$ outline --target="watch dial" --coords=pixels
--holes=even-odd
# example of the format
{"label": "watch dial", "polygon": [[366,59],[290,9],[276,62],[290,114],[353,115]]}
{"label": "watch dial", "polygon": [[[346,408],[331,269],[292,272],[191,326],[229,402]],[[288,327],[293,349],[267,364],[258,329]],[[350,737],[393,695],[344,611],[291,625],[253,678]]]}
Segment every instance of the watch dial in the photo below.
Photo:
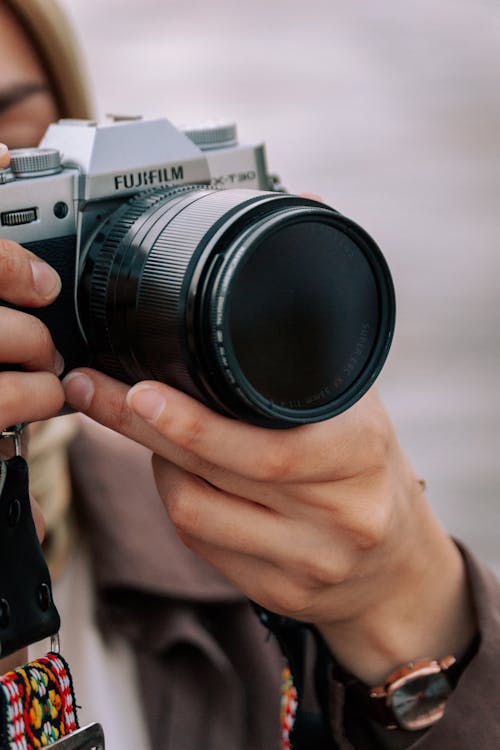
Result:
{"label": "watch dial", "polygon": [[431,725],[442,717],[447,699],[451,691],[450,685],[444,673],[435,673],[415,677],[399,687],[392,694],[390,703],[398,723],[403,729],[412,730],[423,729]]}

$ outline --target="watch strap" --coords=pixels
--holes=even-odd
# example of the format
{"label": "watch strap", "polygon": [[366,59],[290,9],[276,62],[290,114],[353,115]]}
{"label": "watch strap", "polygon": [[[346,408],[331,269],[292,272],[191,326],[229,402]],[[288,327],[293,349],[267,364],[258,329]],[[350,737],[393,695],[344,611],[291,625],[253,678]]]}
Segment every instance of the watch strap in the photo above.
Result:
{"label": "watch strap", "polygon": [[[345,692],[345,704],[349,711],[370,719],[383,727],[393,729],[399,726],[394,712],[387,700],[386,692],[383,688],[389,685],[395,678],[396,674],[407,666],[410,674],[412,668],[416,668],[426,662],[438,664],[442,663],[441,673],[445,676],[450,686],[450,694],[456,686],[462,674],[477,651],[481,637],[476,634],[463,654],[458,658],[450,657],[440,660],[424,659],[409,663],[391,673],[385,681],[383,686],[375,687],[366,684],[338,665],[334,665],[334,678],[343,683]],[[447,660],[451,660],[449,665],[445,665]]]}

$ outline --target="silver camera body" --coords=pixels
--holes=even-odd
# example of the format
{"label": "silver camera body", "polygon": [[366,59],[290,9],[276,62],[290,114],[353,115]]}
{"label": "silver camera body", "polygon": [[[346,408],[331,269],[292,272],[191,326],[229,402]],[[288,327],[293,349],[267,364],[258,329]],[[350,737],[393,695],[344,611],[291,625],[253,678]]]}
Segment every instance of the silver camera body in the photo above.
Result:
{"label": "silver camera body", "polygon": [[179,129],[166,118],[151,119],[111,117],[103,123],[87,120],[62,120],[49,126],[38,148],[21,149],[12,151],[10,168],[0,171],[0,237],[16,241],[51,264],[62,276],[63,288],[57,302],[49,308],[28,311],[38,316],[47,324],[57,346],[64,352],[67,369],[89,363],[87,340],[80,318],[78,299],[78,285],[86,247],[102,222],[122,204],[135,194],[154,189],[194,185],[221,188],[273,189],[273,180],[267,174],[264,144],[239,145],[234,123],[207,123],[199,127]]}
{"label": "silver camera body", "polygon": [[366,231],[331,207],[309,198],[286,194],[267,173],[264,145],[238,146],[234,125],[180,130],[165,119],[113,121],[103,125],[85,121],[62,121],[50,127],[38,148],[13,151],[10,169],[0,171],[0,237],[13,239],[55,267],[62,280],[60,296],[48,307],[26,310],[44,321],[65,361],[66,370],[89,365],[128,384],[150,379],[172,384],[223,414],[264,426],[285,427],[327,419],[349,407],[372,385],[387,356],[394,326],[395,302],[390,272],[380,250]]}

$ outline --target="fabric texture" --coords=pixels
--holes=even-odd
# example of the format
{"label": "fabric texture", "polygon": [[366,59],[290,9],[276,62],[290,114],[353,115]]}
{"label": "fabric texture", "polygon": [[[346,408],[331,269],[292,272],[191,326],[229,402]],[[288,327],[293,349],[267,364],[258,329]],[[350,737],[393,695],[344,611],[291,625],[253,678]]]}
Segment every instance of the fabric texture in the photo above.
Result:
{"label": "fabric texture", "polygon": [[61,656],[55,653],[50,653],[45,656],[5,675],[0,678],[0,750],[37,750],[53,743],[78,729],[74,692],[68,665]]}
{"label": "fabric texture", "polygon": [[[62,651],[70,666],[78,704],[78,716],[81,727],[98,721],[105,728],[106,750],[152,750],[147,730],[138,677],[137,660],[129,643],[117,634],[108,632],[105,639],[95,620],[96,595],[88,549],[81,534],[73,546],[62,573],[53,583],[54,598],[61,614],[60,642]],[[34,659],[50,649],[50,642],[36,644],[29,649],[29,659]]]}

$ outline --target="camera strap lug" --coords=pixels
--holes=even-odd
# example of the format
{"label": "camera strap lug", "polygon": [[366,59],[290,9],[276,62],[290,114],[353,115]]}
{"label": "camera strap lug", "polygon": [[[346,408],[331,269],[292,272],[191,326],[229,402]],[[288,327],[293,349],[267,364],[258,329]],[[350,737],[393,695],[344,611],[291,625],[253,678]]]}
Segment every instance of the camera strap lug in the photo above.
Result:
{"label": "camera strap lug", "polygon": [[102,727],[99,723],[93,723],[77,730],[49,746],[55,750],[105,750],[105,744],[104,733]]}
{"label": "camera strap lug", "polygon": [[22,436],[23,424],[17,424],[13,426],[1,431],[0,434],[0,439],[12,439],[14,444],[14,450],[16,456],[22,456]]}

